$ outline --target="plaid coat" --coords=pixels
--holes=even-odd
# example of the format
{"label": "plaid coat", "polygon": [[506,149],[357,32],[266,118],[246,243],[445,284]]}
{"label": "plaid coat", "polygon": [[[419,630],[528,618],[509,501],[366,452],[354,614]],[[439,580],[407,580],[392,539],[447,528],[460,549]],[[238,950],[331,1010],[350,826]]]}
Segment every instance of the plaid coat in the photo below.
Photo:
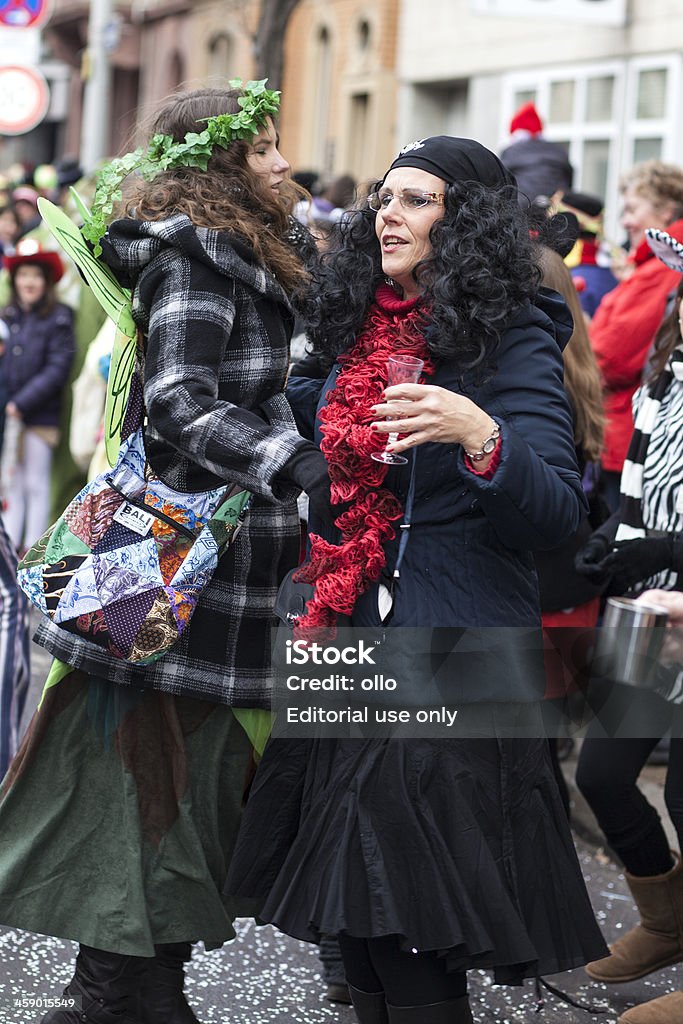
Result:
{"label": "plaid coat", "polygon": [[145,360],[146,447],[150,464],[166,484],[179,491],[203,490],[227,481],[241,484],[255,495],[251,509],[235,543],[223,557],[196,610],[185,636],[160,660],[146,667],[133,666],[45,622],[35,639],[60,660],[120,683],[209,699],[236,706],[268,707],[270,686],[270,626],[279,581],[297,561],[299,534],[295,487],[278,480],[278,474],[298,448],[308,443],[298,434],[284,392],[293,319],[290,305],[278,282],[258,264],[244,244],[212,229],[195,228],[187,216],[178,214],[158,223],[121,220],[111,226],[104,256],[123,283],[133,287],[134,317],[147,336]]}

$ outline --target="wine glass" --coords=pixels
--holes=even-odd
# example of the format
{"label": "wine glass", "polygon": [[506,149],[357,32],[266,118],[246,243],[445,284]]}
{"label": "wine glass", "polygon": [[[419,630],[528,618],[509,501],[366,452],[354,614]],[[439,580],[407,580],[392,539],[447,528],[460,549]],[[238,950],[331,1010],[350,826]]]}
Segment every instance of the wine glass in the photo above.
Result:
{"label": "wine glass", "polygon": [[[388,386],[404,383],[417,383],[424,367],[424,360],[408,355],[390,356],[387,361],[387,376]],[[372,460],[392,465],[406,464],[409,460],[401,455],[384,451],[371,453]],[[388,435],[387,445],[392,444],[397,440],[400,432],[393,432]]]}

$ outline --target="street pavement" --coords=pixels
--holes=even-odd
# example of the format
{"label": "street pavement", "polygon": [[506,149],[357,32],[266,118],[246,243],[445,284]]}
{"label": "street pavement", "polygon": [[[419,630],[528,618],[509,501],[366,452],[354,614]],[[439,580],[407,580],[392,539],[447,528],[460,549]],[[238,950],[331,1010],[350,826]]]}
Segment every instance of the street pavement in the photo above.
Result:
{"label": "street pavement", "polygon": [[[187,994],[202,1024],[352,1024],[356,1017],[348,1007],[327,1003],[316,947],[287,937],[269,926],[260,928],[247,919],[236,922],[237,938],[221,950],[208,953],[199,946],[187,974]],[[10,929],[0,929],[0,1024],[38,1024],[42,1016],[38,1000],[58,995],[70,976],[76,944]],[[595,842],[600,839],[574,792],[581,838],[577,838],[578,854],[596,914],[608,942],[612,941],[638,921],[621,870]],[[537,1000],[532,983],[518,989],[493,986],[486,971],[470,972],[470,992],[476,1024],[516,1024],[537,1021],[541,1024],[584,1024],[593,1018],[583,1010],[575,1009],[546,992],[543,1014],[536,1016]],[[547,979],[575,999],[607,1010],[595,1019],[610,1024],[627,1008],[683,986],[680,967],[673,967],[642,981],[610,988],[591,983],[582,970]],[[33,646],[31,709],[35,706],[47,668],[45,653]],[[648,780],[649,794],[660,804],[663,769],[651,770]],[[572,762],[565,766],[571,782]]]}

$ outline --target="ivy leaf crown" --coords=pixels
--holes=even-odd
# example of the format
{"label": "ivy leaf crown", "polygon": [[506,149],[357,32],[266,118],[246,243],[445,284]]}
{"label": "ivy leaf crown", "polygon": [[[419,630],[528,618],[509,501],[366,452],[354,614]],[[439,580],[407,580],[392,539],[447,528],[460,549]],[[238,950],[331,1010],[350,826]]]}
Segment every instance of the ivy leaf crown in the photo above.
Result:
{"label": "ivy leaf crown", "polygon": [[193,167],[206,171],[215,146],[227,149],[233,141],[250,139],[259,132],[268,117],[277,113],[280,103],[280,91],[266,89],[267,79],[243,83],[241,79],[229,80],[230,89],[242,91],[238,99],[239,111],[205,118],[206,126],[201,132],[188,132],[181,143],[164,134],[155,134],[146,148],[141,147],[109,162],[98,172],[92,209],[81,229],[83,236],[94,245],[93,252],[96,257],[102,253],[100,241],[105,234],[115,206],[122,198],[121,184],[128,175],[134,172],[149,182],[160,173],[180,166]]}

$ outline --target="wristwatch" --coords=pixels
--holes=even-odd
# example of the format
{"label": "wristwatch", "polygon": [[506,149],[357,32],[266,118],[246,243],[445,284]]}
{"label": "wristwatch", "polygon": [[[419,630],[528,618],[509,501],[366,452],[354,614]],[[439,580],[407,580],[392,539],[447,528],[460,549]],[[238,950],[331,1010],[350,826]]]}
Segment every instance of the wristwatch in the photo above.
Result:
{"label": "wristwatch", "polygon": [[493,425],[491,433],[483,442],[480,449],[477,451],[464,450],[469,459],[475,462],[482,461],[495,450],[500,434],[500,425],[493,420]]}

